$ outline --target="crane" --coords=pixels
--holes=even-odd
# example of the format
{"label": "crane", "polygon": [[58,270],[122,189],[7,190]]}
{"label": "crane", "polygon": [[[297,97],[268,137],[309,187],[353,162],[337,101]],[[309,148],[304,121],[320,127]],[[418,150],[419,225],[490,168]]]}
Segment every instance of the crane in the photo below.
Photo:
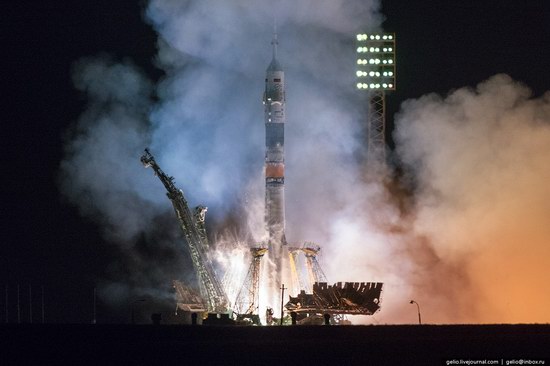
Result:
{"label": "crane", "polygon": [[198,206],[192,213],[184,196],[183,191],[177,188],[174,183],[174,178],[165,174],[161,169],[148,149],[146,149],[140,160],[146,168],[152,168],[157,176],[166,188],[168,198],[171,200],[179,223],[187,242],[194,269],[199,281],[200,294],[206,303],[206,307],[209,312],[227,312],[229,303],[225,292],[216,276],[212,263],[208,255],[209,245],[204,225],[205,216],[207,208],[203,206]]}

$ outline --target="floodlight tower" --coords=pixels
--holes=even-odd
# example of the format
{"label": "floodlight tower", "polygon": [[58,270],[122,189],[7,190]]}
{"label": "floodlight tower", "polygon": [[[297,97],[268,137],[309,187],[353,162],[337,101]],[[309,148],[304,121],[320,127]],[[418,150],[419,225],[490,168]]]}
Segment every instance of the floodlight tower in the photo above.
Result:
{"label": "floodlight tower", "polygon": [[375,33],[371,34],[357,34],[357,68],[356,72],[357,80],[357,89],[368,93],[367,143],[368,144],[367,161],[372,162],[384,163],[386,147],[385,140],[385,92],[395,90],[396,86],[395,43],[395,34],[391,33]]}

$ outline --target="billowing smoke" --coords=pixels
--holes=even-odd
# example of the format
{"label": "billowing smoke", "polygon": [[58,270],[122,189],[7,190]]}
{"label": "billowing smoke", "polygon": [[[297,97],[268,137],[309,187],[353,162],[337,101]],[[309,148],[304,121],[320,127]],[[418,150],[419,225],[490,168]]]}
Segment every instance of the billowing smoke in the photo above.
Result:
{"label": "billowing smoke", "polygon": [[[467,89],[454,92],[446,100],[432,95],[404,103],[397,122],[397,152],[407,171],[404,176],[367,177],[364,165],[363,102],[354,92],[354,33],[379,29],[381,18],[378,1],[253,1],[241,0],[233,2],[152,0],[145,16],[159,34],[156,63],[166,76],[155,85],[130,63],[116,63],[106,57],[81,60],[74,69],[75,86],[88,95],[89,105],[68,138],[66,159],[61,164],[63,192],[87,215],[100,223],[111,241],[117,244],[128,268],[111,272],[121,282],[106,286],[105,297],[124,291],[157,296],[160,282],[190,275],[192,265],[180,254],[181,244],[170,204],[158,179],[139,165],[141,149],[148,145],[163,169],[183,188],[191,206],[201,203],[209,207],[210,233],[224,245],[233,236],[241,241],[261,240],[263,234],[263,177],[264,133],[262,97],[266,68],[271,58],[271,36],[275,19],[280,42],[279,59],[285,68],[287,93],[286,168],[287,239],[291,242],[314,241],[322,247],[320,260],[330,281],[380,281],[386,283],[381,313],[359,322],[414,323],[416,312],[407,302],[413,297],[421,304],[427,322],[477,322],[547,320],[542,313],[529,319],[519,310],[526,298],[542,300],[531,280],[543,285],[543,266],[528,265],[530,258],[543,258],[544,225],[528,208],[548,217],[548,195],[545,191],[544,149],[548,149],[548,98],[529,101],[526,89],[501,76],[480,85],[476,92]],[[523,289],[510,294],[508,285]],[[519,273],[508,272],[508,261]]]}
{"label": "billowing smoke", "polygon": [[530,89],[505,75],[496,75],[474,88],[464,88],[451,92],[446,98],[433,94],[404,102],[397,116],[394,134],[397,155],[405,171],[398,180],[384,185],[369,184],[350,191],[353,197],[337,216],[332,225],[330,268],[347,268],[344,273],[358,280],[367,273],[385,281],[386,287],[382,311],[372,319],[380,323],[415,322],[416,307],[407,304],[410,298],[421,304],[424,321],[440,323],[548,322],[550,272],[546,262],[548,255],[550,200],[548,159],[550,155],[550,94],[532,99]]}
{"label": "billowing smoke", "polygon": [[152,85],[133,65],[115,63],[106,56],[91,59],[84,59],[74,65],[73,78],[76,88],[86,93],[89,101],[88,109],[82,114],[74,131],[70,131],[70,138],[66,150],[66,158],[61,165],[63,176],[62,186],[64,193],[78,204],[83,214],[95,216],[100,215],[109,237],[118,242],[126,242],[149,227],[155,215],[161,212],[158,207],[150,207],[152,202],[157,201],[142,180],[143,171],[138,164],[127,164],[139,154],[150,139],[147,118],[151,105],[150,100]]}
{"label": "billowing smoke", "polygon": [[100,295],[110,304],[123,306],[125,311],[127,304],[137,298],[153,298],[160,302],[173,301],[169,295],[170,281],[166,281],[167,276],[172,279],[184,276],[180,269],[190,264],[186,258],[180,255],[179,238],[171,222],[172,217],[162,199],[165,195],[161,187],[150,184],[144,179],[144,168],[136,160],[150,140],[150,130],[148,118],[151,108],[152,83],[130,63],[117,63],[105,55],[81,60],[74,65],[73,78],[76,88],[88,96],[88,107],[72,130],[67,132],[66,156],[61,164],[60,185],[65,196],[78,205],[82,215],[93,218],[101,225],[108,240],[118,244],[119,251],[115,254],[116,260],[106,264],[105,277],[101,279]]}
{"label": "billowing smoke", "polygon": [[[548,187],[550,180],[550,93],[535,99],[530,99],[531,90],[505,75],[496,75],[473,89],[465,88],[454,91],[445,98],[435,95],[428,95],[419,99],[405,102],[397,119],[396,143],[399,154],[415,182],[413,232],[429,239],[433,253],[440,261],[461,269],[465,277],[445,279],[446,291],[452,291],[458,301],[452,301],[459,320],[489,322],[548,322],[550,302],[550,271],[547,264],[550,253],[550,191]],[[445,317],[434,305],[429,308],[436,321],[453,320],[452,313]],[[430,291],[418,294],[427,305],[433,303]],[[428,278],[438,275],[430,265],[422,269]]]}

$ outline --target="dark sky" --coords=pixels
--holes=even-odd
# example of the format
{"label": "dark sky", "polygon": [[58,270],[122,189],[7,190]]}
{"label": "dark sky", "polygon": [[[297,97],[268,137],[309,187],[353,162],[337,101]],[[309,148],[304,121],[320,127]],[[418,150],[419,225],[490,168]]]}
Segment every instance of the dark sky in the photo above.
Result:
{"label": "dark sky", "polygon": [[[16,321],[15,304],[17,283],[21,286],[22,319],[28,322],[29,285],[33,286],[34,319],[39,319],[40,287],[45,286],[46,321],[86,322],[91,319],[93,286],[105,276],[107,266],[116,259],[117,249],[102,239],[97,225],[80,217],[77,209],[62,199],[57,184],[58,167],[63,155],[63,136],[84,109],[86,101],[71,85],[71,67],[78,58],[106,53],[119,60],[130,59],[154,79],[162,76],[151,61],[156,53],[155,33],[142,19],[142,2],[96,0],[92,1],[3,1],[0,6],[0,19],[2,46],[2,179],[2,222],[0,242],[0,285],[8,286],[10,321]],[[384,28],[397,34],[397,91],[388,97],[389,120],[403,100],[417,97],[430,92],[444,93],[466,85],[472,86],[498,73],[505,73],[529,86],[537,96],[550,89],[548,41],[550,37],[550,6],[546,0],[506,1],[454,1],[428,2],[412,1],[383,1],[383,11],[386,17]],[[0,322],[5,320],[5,287],[0,298]],[[110,320],[109,309],[101,308],[103,320]]]}

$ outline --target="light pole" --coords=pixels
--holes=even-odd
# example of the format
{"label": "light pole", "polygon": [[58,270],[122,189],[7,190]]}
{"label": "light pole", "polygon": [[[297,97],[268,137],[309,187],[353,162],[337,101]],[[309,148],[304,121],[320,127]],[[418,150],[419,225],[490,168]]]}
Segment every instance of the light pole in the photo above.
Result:
{"label": "light pole", "polygon": [[419,325],[421,325],[422,324],[421,319],[420,307],[418,303],[416,301],[412,300],[410,300],[410,304],[416,304],[418,313],[418,317]]}
{"label": "light pole", "polygon": [[284,307],[283,308],[284,300],[284,292],[286,288],[285,287],[283,283],[280,289],[281,289],[282,292],[281,293],[281,313],[280,324],[282,327],[283,323]]}

